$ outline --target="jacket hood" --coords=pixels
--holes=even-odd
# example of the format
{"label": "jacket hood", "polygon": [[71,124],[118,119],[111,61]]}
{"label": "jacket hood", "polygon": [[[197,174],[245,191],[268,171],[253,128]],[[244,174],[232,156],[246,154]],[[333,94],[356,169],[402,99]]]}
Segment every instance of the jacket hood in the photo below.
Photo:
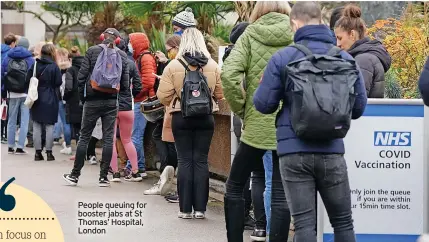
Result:
{"label": "jacket hood", "polygon": [[2,55],[7,52],[11,49],[9,45],[3,44],[1,44],[1,53]]}
{"label": "jacket hood", "polygon": [[322,24],[318,25],[307,25],[298,29],[294,37],[294,42],[296,43],[303,40],[312,41],[323,42],[329,44],[334,44],[334,39],[331,30],[325,25]]}
{"label": "jacket hood", "polygon": [[84,58],[83,56],[78,56],[73,58],[72,59],[72,66],[77,67],[79,70],[80,68]]}
{"label": "jacket hood", "polygon": [[51,64],[55,63],[53,59],[50,56],[42,55],[41,58],[37,58],[36,61],[40,63],[47,64]]}
{"label": "jacket hood", "polygon": [[267,46],[285,46],[290,43],[290,39],[285,38],[285,33],[292,33],[290,26],[289,18],[287,15],[274,12],[271,12],[262,16],[256,21],[252,24],[251,24],[246,28],[245,33],[247,32],[251,37]]}
{"label": "jacket hood", "polygon": [[20,46],[16,46],[18,47],[13,48],[8,52],[8,56],[11,58],[16,59],[22,59],[30,57],[32,57],[32,56],[31,52],[24,48]]}
{"label": "jacket hood", "polygon": [[142,53],[146,51],[148,51],[150,44],[149,40],[146,34],[142,33],[133,33],[129,35],[131,46],[132,44],[133,52],[133,58],[136,59]]}
{"label": "jacket hood", "polygon": [[374,55],[379,59],[383,66],[385,72],[386,72],[390,69],[391,63],[391,57],[381,42],[377,40],[371,40],[370,38],[366,37],[362,39],[357,41],[356,41],[348,51],[353,57],[357,56],[357,55],[365,53],[369,53]]}
{"label": "jacket hood", "polygon": [[208,62],[209,59],[202,54],[203,53],[196,52],[195,56],[191,56],[191,54],[189,53],[185,53],[185,55],[183,57],[188,64],[192,66],[205,66]]}

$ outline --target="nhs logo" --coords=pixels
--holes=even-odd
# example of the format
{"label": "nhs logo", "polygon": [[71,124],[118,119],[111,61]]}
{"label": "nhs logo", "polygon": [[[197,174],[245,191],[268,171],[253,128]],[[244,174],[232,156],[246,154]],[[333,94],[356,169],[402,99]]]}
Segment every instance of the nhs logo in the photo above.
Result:
{"label": "nhs logo", "polygon": [[404,132],[384,131],[375,131],[374,134],[374,146],[411,146],[411,132]]}

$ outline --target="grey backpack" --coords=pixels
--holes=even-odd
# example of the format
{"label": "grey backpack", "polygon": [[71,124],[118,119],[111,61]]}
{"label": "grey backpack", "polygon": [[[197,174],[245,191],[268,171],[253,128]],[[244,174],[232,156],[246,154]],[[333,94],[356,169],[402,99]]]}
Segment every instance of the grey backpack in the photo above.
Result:
{"label": "grey backpack", "polygon": [[354,85],[360,75],[354,60],[346,60],[341,57],[339,48],[334,45],[325,55],[315,54],[303,45],[296,44],[291,46],[304,53],[305,57],[290,63],[285,67],[286,81],[286,86],[292,85],[291,92],[287,96],[291,99],[290,114],[290,118],[293,130],[298,138],[312,140],[330,140],[345,137],[350,127],[352,110],[355,100],[356,94],[354,89]]}
{"label": "grey backpack", "polygon": [[118,48],[114,47],[109,47],[104,44],[98,45],[103,48],[102,52],[99,54],[90,79],[90,84],[93,90],[108,93],[118,93],[120,89],[120,85],[122,70],[122,59]]}

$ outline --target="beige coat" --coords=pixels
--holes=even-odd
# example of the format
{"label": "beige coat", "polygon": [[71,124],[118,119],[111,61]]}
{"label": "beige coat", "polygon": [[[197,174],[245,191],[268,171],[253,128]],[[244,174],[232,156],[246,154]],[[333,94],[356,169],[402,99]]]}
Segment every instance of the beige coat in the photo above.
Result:
{"label": "beige coat", "polygon": [[[157,96],[160,101],[166,107],[166,113],[164,117],[163,135],[162,136],[163,141],[174,142],[174,140],[171,129],[171,113],[180,111],[180,95],[183,85],[185,74],[185,69],[179,61],[175,59],[170,62],[166,67],[163,72],[157,92]],[[209,87],[211,91],[213,99],[213,112],[219,111],[219,108],[215,100],[219,100],[224,98],[223,93],[220,76],[221,71],[217,63],[213,59],[209,59],[207,65],[202,68],[203,72],[207,79]],[[196,67],[189,66],[190,70],[195,70]]]}

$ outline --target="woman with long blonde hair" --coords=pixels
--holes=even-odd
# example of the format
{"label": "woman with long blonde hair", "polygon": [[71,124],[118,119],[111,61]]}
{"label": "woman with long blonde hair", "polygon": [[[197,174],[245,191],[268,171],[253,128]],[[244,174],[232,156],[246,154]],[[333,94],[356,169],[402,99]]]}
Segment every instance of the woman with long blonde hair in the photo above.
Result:
{"label": "woman with long blonde hair", "polygon": [[[57,64],[56,49],[54,45],[50,44],[45,44],[41,49],[40,54],[40,58],[37,58],[35,63],[30,70],[29,73],[33,73],[33,69],[36,68],[35,74],[39,81],[38,86],[38,98],[34,103],[30,110],[33,120],[33,139],[36,152],[35,157],[35,161],[45,160],[42,154],[42,126],[46,131],[46,152],[48,161],[53,161],[55,158],[52,153],[53,141],[53,134],[54,124],[58,121],[59,99],[56,91],[62,84],[61,72]],[[32,75],[27,75],[27,82],[29,82]]]}
{"label": "woman with long blonde hair", "polygon": [[[209,186],[209,182],[208,155],[214,130],[214,118],[212,114],[184,118],[181,106],[181,91],[184,85],[184,78],[192,71],[200,71],[206,78],[206,83],[211,93],[208,102],[212,102],[213,107],[212,112],[218,111],[218,106],[214,99],[223,99],[223,94],[220,77],[220,69],[216,62],[212,59],[206,47],[202,33],[194,27],[190,27],[185,29],[181,37],[181,41],[177,55],[164,70],[157,93],[157,96],[161,103],[169,107],[169,111],[172,118],[172,130],[177,150],[178,164],[178,182],[180,211],[178,217],[184,219],[190,219],[194,217],[197,219],[201,219],[205,218],[205,213],[208,200]],[[201,94],[198,90],[194,90],[192,95],[198,98]],[[200,79],[200,86],[204,85]]]}

